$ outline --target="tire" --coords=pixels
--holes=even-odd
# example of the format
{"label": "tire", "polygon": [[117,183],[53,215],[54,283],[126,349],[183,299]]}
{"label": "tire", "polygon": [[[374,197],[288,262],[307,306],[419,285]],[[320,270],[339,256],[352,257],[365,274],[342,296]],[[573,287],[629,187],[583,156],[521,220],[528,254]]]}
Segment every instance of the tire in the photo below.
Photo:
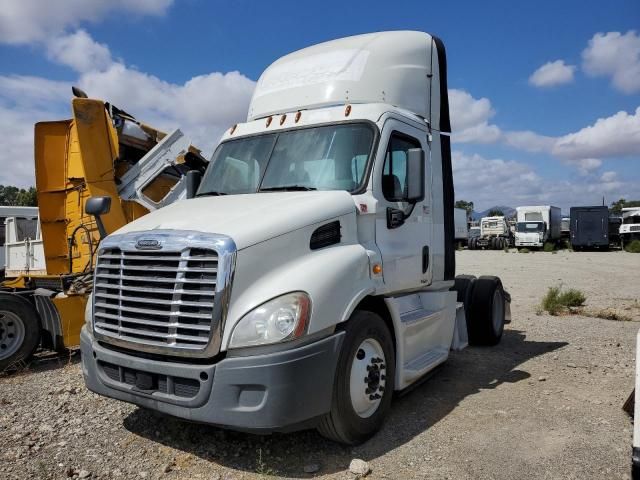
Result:
{"label": "tire", "polygon": [[505,294],[500,279],[494,276],[481,276],[476,281],[471,296],[471,305],[467,315],[467,321],[469,341],[470,345],[494,345],[499,343],[504,331],[505,317]]}
{"label": "tire", "polygon": [[457,301],[463,303],[466,312],[470,310],[472,292],[476,281],[476,277],[472,275],[457,275],[455,279],[453,290],[457,292]]}
{"label": "tire", "polygon": [[470,238],[468,242],[468,250],[473,250],[474,242],[475,239],[474,238]]}
{"label": "tire", "polygon": [[[391,334],[382,318],[375,313],[357,309],[345,325],[345,335],[338,360],[333,388],[331,411],[322,419],[318,427],[319,433],[326,438],[343,444],[354,445],[362,443],[375,434],[381,427],[390,408],[393,392],[393,381],[395,377],[395,351]],[[372,355],[370,347],[376,342],[381,351]],[[375,388],[380,398],[372,400],[371,388]],[[379,353],[384,355],[383,362],[372,362],[372,360],[380,360]],[[368,377],[370,384],[364,382]]]}
{"label": "tire", "polygon": [[497,249],[497,244],[498,238],[494,237],[493,237],[490,242],[490,249],[495,250]]}
{"label": "tire", "polygon": [[0,372],[29,359],[34,352],[40,342],[41,328],[37,312],[31,304],[16,295],[4,293],[0,295]]}

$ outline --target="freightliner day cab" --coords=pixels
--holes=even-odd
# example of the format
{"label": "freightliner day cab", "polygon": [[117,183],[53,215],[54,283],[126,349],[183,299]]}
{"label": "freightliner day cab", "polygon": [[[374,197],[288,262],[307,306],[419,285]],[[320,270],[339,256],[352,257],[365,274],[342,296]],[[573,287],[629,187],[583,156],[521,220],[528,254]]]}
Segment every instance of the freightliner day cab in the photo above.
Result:
{"label": "freightliner day cab", "polygon": [[497,344],[510,317],[509,298],[497,277],[455,276],[454,237],[454,195],[451,163],[445,51],[442,41],[425,33],[404,31],[360,35],[312,46],[279,59],[261,75],[251,102],[247,122],[234,125],[225,133],[193,198],[165,207],[127,225],[103,240],[98,253],[93,297],[81,339],[84,380],[91,391],[193,421],[253,432],[288,431],[316,426],[326,437],[348,444],[360,443],[376,432],[390,408],[393,391],[404,390],[447,359],[450,351],[470,344]]}

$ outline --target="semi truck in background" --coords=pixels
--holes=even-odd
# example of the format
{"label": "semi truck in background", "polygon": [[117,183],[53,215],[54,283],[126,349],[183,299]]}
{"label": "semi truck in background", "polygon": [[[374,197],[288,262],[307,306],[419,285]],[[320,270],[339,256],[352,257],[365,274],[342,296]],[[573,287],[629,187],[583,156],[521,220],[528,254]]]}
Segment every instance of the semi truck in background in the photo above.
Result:
{"label": "semi truck in background", "polygon": [[489,217],[483,217],[480,221],[480,232],[479,236],[470,239],[469,249],[473,250],[480,249],[486,249],[499,250],[513,246],[514,237],[506,218],[503,216],[491,216]]}
{"label": "semi truck in background", "polygon": [[[188,420],[253,432],[288,431],[315,426],[328,439],[357,445],[377,432],[390,409],[393,392],[408,388],[447,359],[450,351],[471,344],[498,344],[510,315],[509,298],[498,277],[455,276],[454,193],[450,149],[450,128],[444,45],[438,38],[419,32],[400,31],[359,35],[315,45],[278,59],[261,75],[251,101],[247,120],[226,130],[194,197],[143,216],[104,238],[97,253],[93,296],[81,337],[83,376],[90,391]],[[90,208],[96,215],[109,209],[97,197]]]}
{"label": "semi truck in background", "polygon": [[569,217],[563,216],[561,220],[561,239],[565,240],[570,241],[570,231],[571,219],[569,215]]}
{"label": "semi truck in background", "polygon": [[515,237],[515,246],[518,248],[542,248],[548,242],[554,244],[558,242],[561,237],[561,212],[560,208],[552,206],[524,206],[516,208],[516,217],[517,223]]}
{"label": "semi truck in background", "polygon": [[456,243],[461,246],[464,246],[468,244],[469,236],[468,217],[466,209],[454,208],[454,223],[455,235],[454,235]]}
{"label": "semi truck in background", "polygon": [[573,250],[579,250],[595,248],[598,249],[608,249],[610,244],[609,233],[609,208],[606,206],[583,206],[581,207],[570,207],[570,214],[571,221],[570,230],[570,239]]}
{"label": "semi truck in background", "polygon": [[623,248],[627,244],[634,240],[640,240],[640,207],[626,207],[622,209],[622,223],[619,228],[620,242]]}
{"label": "semi truck in background", "polygon": [[[40,221],[35,208],[27,234],[37,237],[29,244],[31,263],[28,268],[6,271],[0,294],[0,371],[21,365],[39,345],[56,351],[79,345],[86,303],[93,286],[93,272],[96,254],[101,237],[154,210],[186,196],[186,172],[190,170],[204,171],[207,163],[178,129],[168,134],[137,121],[133,116],[102,100],[91,99],[81,90],[74,88],[71,119],[42,122],[35,124],[35,172]],[[111,210],[97,219],[85,213],[85,204],[91,196],[109,197]],[[13,245],[7,244],[9,257],[15,252],[17,260],[26,245],[15,237]],[[13,231],[20,232],[18,224]]]}

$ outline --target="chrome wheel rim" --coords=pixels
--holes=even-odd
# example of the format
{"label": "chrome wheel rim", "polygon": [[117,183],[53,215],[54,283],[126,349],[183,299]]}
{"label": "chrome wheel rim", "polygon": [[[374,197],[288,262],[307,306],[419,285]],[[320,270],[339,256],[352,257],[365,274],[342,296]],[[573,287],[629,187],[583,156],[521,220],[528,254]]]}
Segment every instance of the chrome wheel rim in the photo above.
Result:
{"label": "chrome wheel rim", "polygon": [[494,332],[498,333],[501,329],[503,324],[504,310],[504,303],[501,291],[498,287],[494,292],[493,298],[492,317]]}
{"label": "chrome wheel rim", "polygon": [[381,345],[376,339],[368,338],[363,341],[357,349],[352,362],[350,377],[350,394],[352,407],[357,415],[362,418],[367,418],[374,414],[381,402],[383,397],[386,384],[386,359]]}
{"label": "chrome wheel rim", "polygon": [[20,348],[24,341],[25,335],[25,329],[24,324],[20,318],[15,313],[7,311],[0,311],[0,360],[3,360],[12,356]]}

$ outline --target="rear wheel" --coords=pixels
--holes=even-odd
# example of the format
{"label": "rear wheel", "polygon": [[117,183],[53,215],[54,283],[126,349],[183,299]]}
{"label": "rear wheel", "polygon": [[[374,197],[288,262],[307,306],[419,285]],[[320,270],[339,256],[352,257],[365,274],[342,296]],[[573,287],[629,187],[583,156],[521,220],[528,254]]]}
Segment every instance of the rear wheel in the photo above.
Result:
{"label": "rear wheel", "polygon": [[467,322],[469,339],[469,343],[473,345],[494,345],[500,342],[504,329],[505,317],[505,294],[500,279],[493,276],[480,276],[475,283],[471,296],[471,304],[467,316]]}
{"label": "rear wheel", "polygon": [[318,428],[321,435],[338,442],[352,445],[361,443],[369,438],[379,430],[390,407],[393,391],[393,380],[395,376],[395,356],[392,338],[388,328],[380,316],[370,311],[356,311],[346,325],[344,340],[338,360],[334,384],[331,410],[322,420]]}
{"label": "rear wheel", "polygon": [[476,277],[472,275],[459,275],[455,277],[455,281],[453,289],[457,292],[457,301],[463,303],[466,312],[468,312],[470,308],[471,302],[471,296],[476,279]]}
{"label": "rear wheel", "polygon": [[38,345],[40,338],[40,324],[35,310],[27,301],[10,294],[1,294],[0,299],[0,372],[20,362],[28,359],[33,353]]}

